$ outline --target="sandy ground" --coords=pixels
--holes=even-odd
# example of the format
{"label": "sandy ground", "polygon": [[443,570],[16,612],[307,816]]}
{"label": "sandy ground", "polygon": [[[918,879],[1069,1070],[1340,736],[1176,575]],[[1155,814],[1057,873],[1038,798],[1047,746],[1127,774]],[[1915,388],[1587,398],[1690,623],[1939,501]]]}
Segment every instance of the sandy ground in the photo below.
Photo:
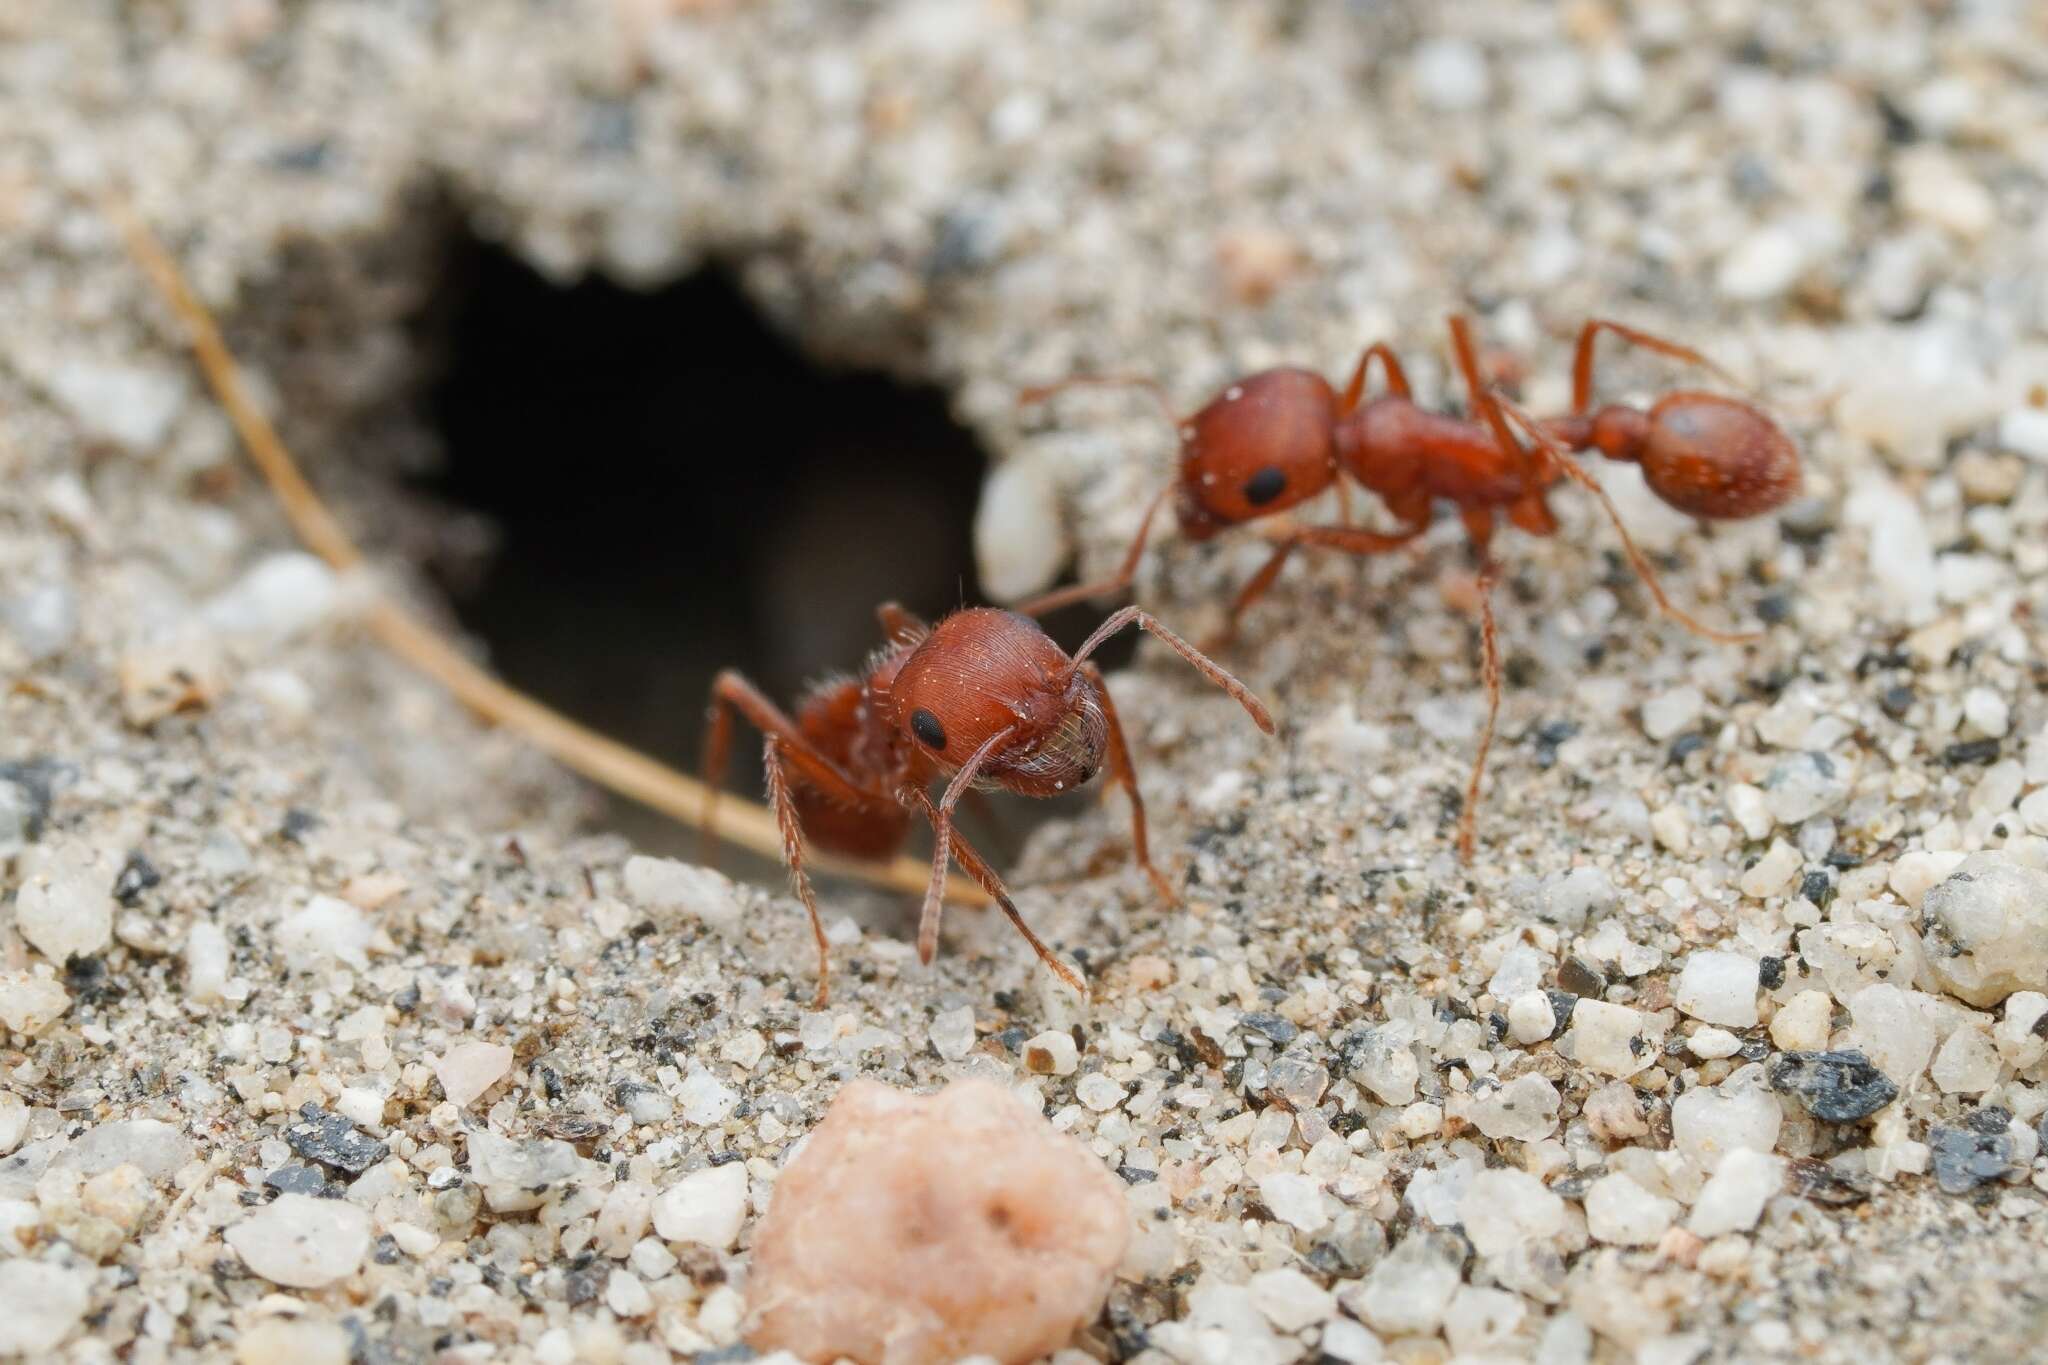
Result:
{"label": "sandy ground", "polygon": [[[0,1348],[93,1359],[323,1359],[738,1359],[747,1249],[595,1243],[604,1185],[674,1180],[736,1154],[762,1207],[781,1160],[851,1075],[922,1087],[971,1073],[1023,1084],[1126,1179],[1140,1235],[1086,1354],[1143,1361],[2024,1358],[2040,1338],[2042,1014],[2048,982],[2048,710],[2039,699],[2048,423],[2048,17],[2028,3],[1158,5],[602,3],[540,7],[17,2],[0,15],[0,832],[10,906],[0,989]],[[301,559],[94,201],[124,186],[223,313],[269,404],[392,588],[435,610],[411,569],[435,528],[391,483],[435,453],[407,407],[424,363],[401,324],[434,288],[438,246],[463,222],[553,274],[662,282],[714,256],[819,357],[939,379],[999,456],[984,572],[1022,593],[1079,557],[1106,569],[1170,464],[1171,437],[1141,399],[1092,395],[1020,416],[1014,390],[1079,370],[1153,373],[1189,408],[1238,373],[1283,361],[1340,373],[1367,340],[1394,342],[1428,398],[1446,391],[1442,317],[1467,307],[1539,409],[1563,406],[1569,338],[1583,317],[1612,314],[1702,347],[1769,403],[1806,451],[1807,497],[1774,519],[1704,530],[1661,509],[1624,469],[1609,484],[1680,600],[1764,637],[1717,646],[1661,622],[1585,498],[1559,496],[1560,536],[1503,538],[1509,690],[1473,866],[1449,842],[1479,709],[1466,562],[1452,521],[1417,556],[1301,565],[1253,617],[1235,663],[1283,718],[1271,743],[1158,648],[1114,682],[1187,908],[1164,914],[1130,865],[1118,808],[1042,831],[1013,873],[1024,909],[1096,985],[1087,1004],[1060,993],[995,918],[958,915],[933,971],[893,938],[844,926],[832,1009],[811,1012],[809,939],[786,897],[703,882],[682,902],[627,885],[625,843],[583,829],[576,785],[376,652],[353,617],[364,590]],[[308,1288],[242,1245],[270,1181],[348,1186]],[[1141,599],[1196,632],[1264,550],[1243,536],[1161,549]],[[1900,1092],[1881,1110],[1836,1123],[1769,1081],[1789,1050],[1862,1049]],[[1737,1128],[1776,1152],[1760,1217],[1703,1237],[1701,1182]],[[286,1127],[311,1102],[388,1144],[364,1174],[296,1158]],[[1718,949],[1762,976],[1746,1020],[1698,1003],[1685,978]],[[1970,853],[1963,898],[2019,887],[1960,928],[1922,901]],[[1029,1075],[1018,1044],[1052,1027],[1086,1042],[1072,1075]],[[1553,990],[1567,1035],[1518,1040],[1511,1004]],[[1669,385],[1664,364],[1627,358],[1606,373],[1616,396]],[[1530,1077],[1555,1117],[1503,1119],[1494,1095]],[[2006,974],[1988,993],[1956,982],[1980,957]]]}

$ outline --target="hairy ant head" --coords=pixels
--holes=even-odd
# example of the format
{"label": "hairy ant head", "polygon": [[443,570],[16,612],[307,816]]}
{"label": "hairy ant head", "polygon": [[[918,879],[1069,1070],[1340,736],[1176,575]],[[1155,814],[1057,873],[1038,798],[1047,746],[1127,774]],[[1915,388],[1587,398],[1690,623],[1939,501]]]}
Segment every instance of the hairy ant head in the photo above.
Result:
{"label": "hairy ant head", "polygon": [[1221,529],[1291,507],[1323,492],[1335,477],[1333,432],[1338,416],[1338,395],[1321,376],[1303,369],[1273,369],[1256,374],[1233,384],[1181,425],[1180,478],[1176,509],[1185,536],[1203,539]]}
{"label": "hairy ant head", "polygon": [[976,775],[980,782],[1028,796],[1045,798],[1087,783],[1103,765],[1108,724],[1091,682],[1034,622],[1010,612],[973,608],[943,619],[899,667],[889,685],[889,698],[899,730],[930,771],[947,772],[962,767],[994,739],[995,747],[983,756]]}
{"label": "hairy ant head", "polygon": [[1593,418],[1592,443],[1610,458],[1640,462],[1647,485],[1666,503],[1689,515],[1710,519],[1742,519],[1774,510],[1796,495],[1802,483],[1796,446],[1776,424],[1750,404],[1717,394],[1688,391],[1666,396],[1643,414],[1626,408],[1605,408]]}

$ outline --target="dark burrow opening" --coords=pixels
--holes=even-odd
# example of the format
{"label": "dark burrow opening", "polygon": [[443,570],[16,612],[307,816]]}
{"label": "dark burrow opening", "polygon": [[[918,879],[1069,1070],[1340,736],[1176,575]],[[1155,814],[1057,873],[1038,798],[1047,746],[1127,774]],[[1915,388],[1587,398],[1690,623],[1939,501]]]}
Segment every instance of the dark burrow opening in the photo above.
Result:
{"label": "dark burrow opening", "polygon": [[[709,684],[720,667],[737,667],[788,707],[809,680],[856,669],[880,639],[874,607],[893,599],[928,617],[980,600],[970,533],[986,455],[973,435],[950,417],[943,391],[820,366],[768,326],[727,273],[711,268],[655,292],[635,292],[596,278],[557,288],[499,249],[470,242],[454,253],[430,325],[447,366],[427,398],[446,458],[423,490],[489,533],[490,550],[442,573],[463,624],[487,642],[494,667],[511,682],[597,729],[694,774]],[[601,819],[648,849],[695,854],[694,834],[615,798]],[[997,847],[1012,846],[1051,803],[998,801]],[[759,740],[745,731],[735,748],[730,790],[759,799]],[[1046,623],[1071,650],[1103,614],[1083,606]],[[773,877],[775,869],[727,850],[732,870]],[[1120,666],[1134,645],[1128,636],[1103,652],[1105,667]]]}

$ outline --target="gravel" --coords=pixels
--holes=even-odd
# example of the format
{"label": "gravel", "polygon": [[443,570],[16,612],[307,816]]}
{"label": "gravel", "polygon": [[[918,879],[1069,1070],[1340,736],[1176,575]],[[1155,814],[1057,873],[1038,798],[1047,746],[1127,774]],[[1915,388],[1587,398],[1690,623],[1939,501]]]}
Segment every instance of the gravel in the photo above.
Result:
{"label": "gravel", "polygon": [[[290,7],[34,7],[0,73],[0,692],[1,1347],[43,1358],[664,1360],[743,1352],[763,1206],[850,1081],[923,1092],[975,1077],[1017,1094],[1100,1167],[1130,1234],[1104,1309],[1074,1335],[1090,1359],[1194,1360],[2026,1358],[2044,1209],[2048,723],[2037,681],[2048,601],[2048,270],[2041,249],[2044,30],[2029,7],[1471,5],[1073,12],[951,6]],[[1147,404],[1107,393],[1018,412],[1016,389],[1079,371],[1156,375],[1183,411],[1249,368],[1294,362],[1340,377],[1367,340],[1393,343],[1426,401],[1455,398],[1439,318],[1467,307],[1533,407],[1568,403],[1568,338],[1583,317],[1616,315],[1711,353],[1796,436],[1807,494],[1779,520],[1700,529],[1652,504],[1633,469],[1598,469],[1678,601],[1760,640],[1720,645],[1662,623],[1587,498],[1560,491],[1558,537],[1500,535],[1508,690],[1471,868],[1449,846],[1479,697],[1461,530],[1446,516],[1411,556],[1291,562],[1229,660],[1282,716],[1282,741],[1258,744],[1155,650],[1114,680],[1182,910],[1159,912],[1111,816],[1061,817],[1008,868],[1026,916],[1091,974],[1091,1000],[1048,989],[995,916],[955,915],[935,969],[832,888],[836,999],[813,1011],[809,932],[789,898],[588,831],[579,788],[367,646],[353,620],[364,590],[293,545],[93,202],[116,177],[182,255],[386,590],[440,613],[422,570],[450,531],[401,481],[436,457],[418,400],[436,358],[416,330],[458,225],[500,241],[548,275],[659,283],[714,258],[813,356],[939,382],[994,455],[975,551],[1005,597],[1115,566],[1172,446]],[[1165,533],[1139,572],[1139,600],[1198,636],[1266,552],[1249,533],[1196,544]],[[722,1189],[713,1244],[665,1236],[653,1210],[690,1180]],[[1602,346],[1603,396],[1717,381]],[[309,1106],[362,1170],[293,1159]]]}

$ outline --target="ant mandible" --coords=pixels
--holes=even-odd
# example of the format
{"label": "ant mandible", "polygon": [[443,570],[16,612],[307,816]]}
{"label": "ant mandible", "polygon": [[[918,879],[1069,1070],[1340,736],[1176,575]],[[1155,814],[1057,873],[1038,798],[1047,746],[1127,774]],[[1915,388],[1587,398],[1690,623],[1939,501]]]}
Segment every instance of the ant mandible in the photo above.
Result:
{"label": "ant mandible", "polygon": [[[918,956],[929,965],[936,950],[945,882],[951,858],[987,891],[1045,964],[1075,990],[1086,992],[1080,977],[1054,955],[1021,917],[1001,879],[952,824],[953,809],[970,790],[985,786],[1045,798],[1082,786],[1104,767],[1130,799],[1134,858],[1170,905],[1179,899],[1149,856],[1145,810],[1120,718],[1099,670],[1088,658],[1103,641],[1133,623],[1161,639],[1244,708],[1265,734],[1275,731],[1268,709],[1235,678],[1147,613],[1129,606],[1108,617],[1070,657],[1034,621],[1010,611],[982,608],[958,611],[930,626],[892,603],[877,611],[888,642],[871,656],[863,677],[834,679],[812,688],[792,720],[738,672],[724,671],[714,681],[702,763],[708,795],[701,823],[707,842],[714,832],[717,796],[728,759],[735,711],[763,732],[766,781],[794,888],[808,913],[819,955],[817,1004],[828,1000],[829,951],[804,861],[805,843],[864,859],[892,855],[908,835],[913,813],[923,813],[934,831],[933,865],[918,932]],[[936,803],[927,788],[939,777],[950,778]]]}
{"label": "ant mandible", "polygon": [[[1124,377],[1086,377],[1024,391],[1019,401],[1039,402],[1071,386],[1126,385],[1149,390],[1180,436],[1176,478],[1153,498],[1119,569],[1107,579],[1057,590],[1016,605],[1030,616],[1129,587],[1143,554],[1155,515],[1170,494],[1184,535],[1202,541],[1227,528],[1285,511],[1336,486],[1344,525],[1289,528],[1230,606],[1220,640],[1232,638],[1240,615],[1267,592],[1295,550],[1317,546],[1367,556],[1406,546],[1426,530],[1436,500],[1455,504],[1480,564],[1481,635],[1488,710],[1460,816],[1458,845],[1466,862],[1474,854],[1477,800],[1500,704],[1501,668],[1491,597],[1501,570],[1489,551],[1499,513],[1529,535],[1548,536],[1559,528],[1545,495],[1560,480],[1576,481],[1595,496],[1614,525],[1627,556],[1660,608],[1695,634],[1724,642],[1754,637],[1707,628],[1673,605],[1600,484],[1569,455],[1584,450],[1641,466],[1648,487],[1666,503],[1697,518],[1742,519],[1773,510],[1794,496],[1801,484],[1797,448],[1772,420],[1748,402],[1690,389],[1671,393],[1644,410],[1620,404],[1593,406],[1595,346],[1602,330],[1668,357],[1726,374],[1697,351],[1609,319],[1590,319],[1579,332],[1574,358],[1572,411],[1564,417],[1537,420],[1482,381],[1466,317],[1449,319],[1454,355],[1477,418],[1460,418],[1418,406],[1399,360],[1385,342],[1366,348],[1341,394],[1313,370],[1267,369],[1233,383],[1190,417],[1178,419],[1155,381]],[[1350,525],[1346,476],[1381,499],[1399,527],[1383,533]],[[1373,360],[1383,367],[1388,393],[1361,403]]]}

